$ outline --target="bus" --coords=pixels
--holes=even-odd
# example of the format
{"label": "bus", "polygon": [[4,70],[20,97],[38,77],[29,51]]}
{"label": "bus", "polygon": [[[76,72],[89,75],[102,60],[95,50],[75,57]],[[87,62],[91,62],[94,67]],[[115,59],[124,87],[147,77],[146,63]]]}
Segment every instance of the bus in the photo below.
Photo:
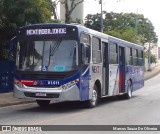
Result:
{"label": "bus", "polygon": [[15,37],[11,41],[11,48],[13,48],[13,54],[15,61],[14,93],[14,97],[21,99],[32,99],[36,101],[39,106],[47,106],[51,102],[78,101],[82,101],[84,105],[91,108],[95,107],[101,98],[112,96],[116,96],[128,99],[132,97],[132,92],[136,91],[144,86],[144,49],[142,46],[96,31],[77,24],[56,24],[38,24],[30,25],[19,28]]}

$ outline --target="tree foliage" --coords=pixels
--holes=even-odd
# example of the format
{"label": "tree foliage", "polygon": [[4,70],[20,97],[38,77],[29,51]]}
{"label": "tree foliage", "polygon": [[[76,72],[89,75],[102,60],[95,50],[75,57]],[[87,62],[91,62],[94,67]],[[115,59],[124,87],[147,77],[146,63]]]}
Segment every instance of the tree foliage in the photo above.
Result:
{"label": "tree foliage", "polygon": [[38,23],[42,23],[50,21],[51,13],[51,1],[45,0],[11,0],[10,1],[2,0],[3,2],[3,13],[5,16],[5,17],[9,22],[14,23],[18,26],[22,26],[28,24]]}
{"label": "tree foliage", "polygon": [[95,14],[91,15],[93,14],[88,14],[85,19],[85,26],[89,28],[93,29],[97,31],[100,31],[100,20],[101,14],[100,14],[96,13],[98,14]]}
{"label": "tree foliage", "polygon": [[2,17],[2,1],[0,0],[0,25],[1,27],[2,19],[1,21]]}
{"label": "tree foliage", "polygon": [[[0,0],[0,46],[1,48],[5,46],[9,44],[9,41],[12,37],[17,27],[18,27],[30,24],[41,23],[50,22],[51,20],[52,11],[51,0]],[[3,43],[3,46],[2,45]]]}
{"label": "tree foliage", "polygon": [[152,65],[153,63],[156,64],[157,63],[157,59],[155,55],[151,54],[150,59]]}
{"label": "tree foliage", "polygon": [[[117,13],[111,12],[109,13],[105,13],[104,24],[104,33],[126,40],[131,42],[136,43],[143,45],[148,42],[152,43],[156,43],[158,39],[156,34],[154,31],[154,27],[150,20],[146,18],[141,14],[127,13]],[[100,19],[101,15],[99,14],[92,14],[94,15],[88,14],[85,19],[85,26],[86,26],[95,30],[100,31]]]}

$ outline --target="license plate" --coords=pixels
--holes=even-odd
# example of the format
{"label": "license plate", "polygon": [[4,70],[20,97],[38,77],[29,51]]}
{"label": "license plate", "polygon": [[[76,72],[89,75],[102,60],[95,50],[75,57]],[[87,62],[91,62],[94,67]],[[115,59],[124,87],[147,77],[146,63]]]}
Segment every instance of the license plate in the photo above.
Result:
{"label": "license plate", "polygon": [[46,93],[42,92],[35,93],[36,96],[44,96],[42,97],[46,96]]}

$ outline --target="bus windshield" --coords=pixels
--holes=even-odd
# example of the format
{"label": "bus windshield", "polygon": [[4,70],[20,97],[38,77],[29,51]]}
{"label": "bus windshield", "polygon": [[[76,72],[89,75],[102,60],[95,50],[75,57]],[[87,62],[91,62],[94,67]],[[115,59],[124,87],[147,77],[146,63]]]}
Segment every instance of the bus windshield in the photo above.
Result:
{"label": "bus windshield", "polygon": [[34,40],[25,40],[16,43],[16,70],[25,71],[42,71],[57,72],[72,71],[77,69],[78,67],[78,55],[77,57],[78,50],[77,41],[73,40],[48,40],[44,41]]}

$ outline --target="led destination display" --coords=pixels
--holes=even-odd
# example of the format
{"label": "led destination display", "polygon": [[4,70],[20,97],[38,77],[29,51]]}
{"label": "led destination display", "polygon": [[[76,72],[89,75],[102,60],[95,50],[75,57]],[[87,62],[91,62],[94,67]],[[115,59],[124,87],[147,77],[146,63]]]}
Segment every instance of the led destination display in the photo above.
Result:
{"label": "led destination display", "polygon": [[67,32],[66,33],[66,28],[55,28],[51,29],[34,29],[26,30],[26,35],[48,35],[61,34],[66,34]]}

